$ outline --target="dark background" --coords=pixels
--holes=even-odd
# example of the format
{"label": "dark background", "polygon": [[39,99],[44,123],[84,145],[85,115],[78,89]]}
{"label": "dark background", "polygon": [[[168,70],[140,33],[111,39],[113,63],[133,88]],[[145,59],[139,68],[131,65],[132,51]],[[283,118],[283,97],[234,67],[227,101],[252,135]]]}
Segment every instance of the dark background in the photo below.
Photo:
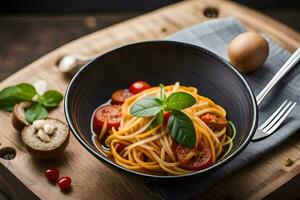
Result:
{"label": "dark background", "polygon": [[[114,14],[119,13],[119,16],[130,13],[138,14],[150,11],[174,3],[181,1],[182,0],[1,0],[0,13],[0,17],[30,15],[38,17],[46,15],[49,16],[83,15]],[[286,24],[299,31],[300,31],[300,0],[233,0],[233,1],[252,8],[270,16]]]}
{"label": "dark background", "polygon": [[[54,13],[67,12],[88,12],[111,11],[147,11],[152,10],[178,1],[180,0],[1,0],[1,11],[6,13],[25,12],[49,12]],[[300,7],[300,0],[236,0],[236,2],[252,7],[256,9],[293,8]]]}

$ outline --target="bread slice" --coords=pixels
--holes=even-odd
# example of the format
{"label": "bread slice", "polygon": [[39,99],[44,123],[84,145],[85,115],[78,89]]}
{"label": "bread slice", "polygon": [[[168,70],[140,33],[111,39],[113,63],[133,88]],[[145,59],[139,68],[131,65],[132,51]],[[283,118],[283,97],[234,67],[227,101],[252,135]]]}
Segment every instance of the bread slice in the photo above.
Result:
{"label": "bread slice", "polygon": [[47,118],[49,119],[37,120],[31,125],[26,126],[23,130],[21,134],[22,141],[24,142],[29,153],[36,158],[41,159],[48,159],[56,157],[64,151],[68,144],[70,135],[68,126],[63,122],[57,119]]}
{"label": "bread slice", "polygon": [[15,105],[13,109],[12,118],[12,124],[17,131],[21,132],[25,126],[29,125],[30,124],[26,121],[25,114],[26,110],[31,104],[31,102],[25,101]]}

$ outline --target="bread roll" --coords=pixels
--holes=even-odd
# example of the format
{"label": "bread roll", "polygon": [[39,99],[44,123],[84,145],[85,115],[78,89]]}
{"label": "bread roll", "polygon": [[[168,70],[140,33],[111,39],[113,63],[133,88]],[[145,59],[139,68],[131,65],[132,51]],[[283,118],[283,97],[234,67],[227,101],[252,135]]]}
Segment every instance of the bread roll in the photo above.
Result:
{"label": "bread roll", "polygon": [[24,128],[21,134],[22,141],[24,142],[29,153],[33,156],[39,159],[48,159],[56,157],[64,151],[68,144],[70,135],[69,133],[69,129],[67,125],[61,121],[56,119],[49,118],[46,119],[34,121],[32,125],[29,125]]}
{"label": "bread roll", "polygon": [[21,132],[25,126],[29,125],[30,124],[26,121],[25,114],[26,110],[31,104],[31,102],[25,101],[15,105],[13,110],[12,117],[12,124],[17,131]]}

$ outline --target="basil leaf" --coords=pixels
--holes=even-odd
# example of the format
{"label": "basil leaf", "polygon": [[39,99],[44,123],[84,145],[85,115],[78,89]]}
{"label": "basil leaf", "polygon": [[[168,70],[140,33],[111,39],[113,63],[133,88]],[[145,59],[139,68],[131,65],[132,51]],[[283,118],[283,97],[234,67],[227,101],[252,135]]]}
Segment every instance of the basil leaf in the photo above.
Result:
{"label": "basil leaf", "polygon": [[162,107],[162,102],[157,98],[152,96],[148,96],[141,99],[134,103],[130,110],[130,114],[134,116],[141,117],[149,117],[154,116],[160,112]]}
{"label": "basil leaf", "polygon": [[58,92],[53,90],[48,90],[50,91],[47,91],[44,95],[40,96],[38,101],[43,105],[47,107],[57,107],[62,100],[63,100],[63,96],[62,94]]}
{"label": "basil leaf", "polygon": [[22,101],[31,101],[33,97],[37,94],[35,89],[32,85],[24,83],[8,87],[4,89],[0,92],[0,109],[2,109],[11,110],[15,104],[19,103]]}
{"label": "basil leaf", "polygon": [[48,112],[47,112],[46,108],[43,107],[40,103],[36,102],[34,103],[27,109],[25,114],[26,120],[30,123],[31,123],[36,120],[41,119],[43,119],[47,117],[48,116]]}
{"label": "basil leaf", "polygon": [[167,125],[170,133],[173,138],[180,144],[185,147],[192,148],[194,148],[196,144],[196,132],[192,121],[187,115],[182,112],[178,110],[172,110],[172,113],[168,121]]}
{"label": "basil leaf", "polygon": [[189,107],[196,103],[196,99],[191,95],[187,93],[183,92],[177,92],[173,93],[169,96],[168,97],[166,101],[167,108],[171,110],[181,110]]}
{"label": "basil leaf", "polygon": [[156,116],[155,118],[150,125],[149,124],[148,130],[152,129],[160,125],[163,121],[163,113],[161,110]]}
{"label": "basil leaf", "polygon": [[166,98],[164,86],[163,84],[159,84],[160,90],[160,98],[163,103],[165,102]]}

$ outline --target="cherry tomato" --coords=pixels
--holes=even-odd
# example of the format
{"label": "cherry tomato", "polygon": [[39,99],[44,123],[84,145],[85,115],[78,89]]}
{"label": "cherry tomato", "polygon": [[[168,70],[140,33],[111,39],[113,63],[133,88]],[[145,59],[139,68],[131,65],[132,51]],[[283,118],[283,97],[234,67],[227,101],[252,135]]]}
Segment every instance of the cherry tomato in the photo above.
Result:
{"label": "cherry tomato", "polygon": [[63,177],[59,179],[58,184],[58,185],[61,190],[65,190],[69,188],[71,184],[71,178],[69,177]]}
{"label": "cherry tomato", "polygon": [[164,118],[164,122],[168,122],[168,120],[171,114],[171,112],[164,112],[163,115]]}
{"label": "cherry tomato", "polygon": [[[175,144],[173,148],[175,150],[175,154],[177,159],[180,164],[181,167],[185,169],[195,171],[207,168],[208,167],[212,164],[212,156],[208,144],[203,141],[201,141],[198,145],[198,147],[192,149],[184,147],[178,144]],[[195,154],[192,158],[188,159],[186,157],[192,150]]]}
{"label": "cherry tomato", "polygon": [[47,179],[51,181],[57,180],[59,176],[59,170],[56,168],[49,168],[44,172],[46,173],[44,173]]}
{"label": "cherry tomato", "polygon": [[212,113],[207,113],[202,115],[201,114],[200,119],[211,128],[214,130],[219,131],[220,131],[228,125],[226,124],[228,124],[226,119],[218,116]]}
{"label": "cherry tomato", "polygon": [[107,125],[108,129],[111,129],[113,127],[117,129],[120,125],[121,117],[121,105],[108,105],[100,107],[96,112],[95,112],[93,121],[94,131],[98,134],[101,130],[104,124],[105,120],[107,120]]}
{"label": "cherry tomato", "polygon": [[133,95],[129,90],[130,89],[123,89],[119,90],[113,93],[111,99],[111,103],[114,104],[123,104],[127,98],[128,98]]}
{"label": "cherry tomato", "polygon": [[151,86],[147,83],[143,81],[137,81],[133,83],[130,86],[130,92],[134,94],[136,94],[141,92],[145,90],[150,88]]}

